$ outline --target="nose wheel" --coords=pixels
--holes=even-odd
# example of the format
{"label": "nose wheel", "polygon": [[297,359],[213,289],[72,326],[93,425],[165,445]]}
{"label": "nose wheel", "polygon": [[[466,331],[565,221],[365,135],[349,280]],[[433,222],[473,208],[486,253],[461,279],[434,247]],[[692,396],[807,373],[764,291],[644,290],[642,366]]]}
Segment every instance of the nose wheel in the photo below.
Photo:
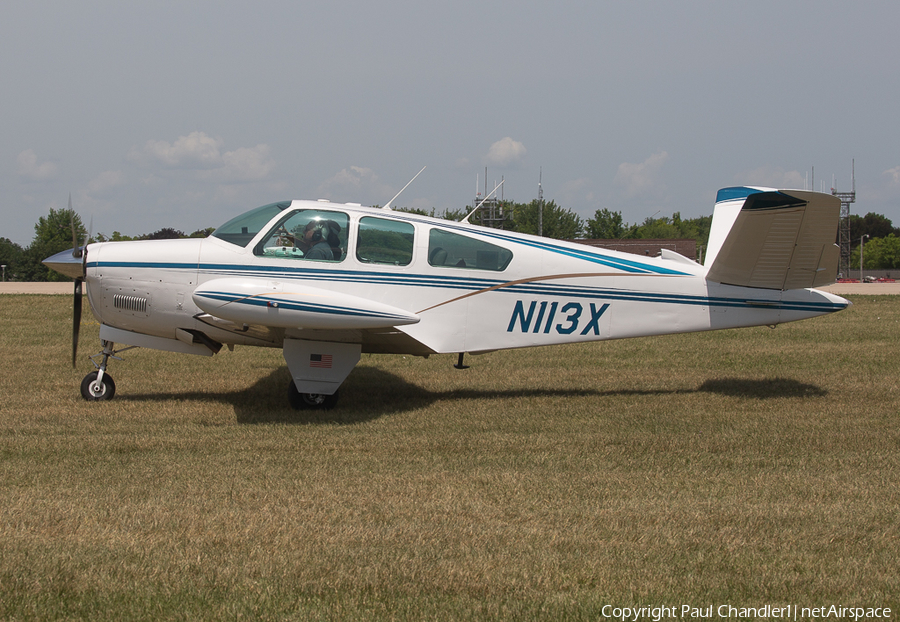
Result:
{"label": "nose wheel", "polygon": [[[118,350],[114,349],[115,343],[101,339],[102,351],[90,358],[97,370],[86,375],[81,384],[81,396],[88,401],[105,401],[113,399],[116,389],[115,381],[107,372],[109,358],[123,360],[115,354],[135,348],[130,346]],[[100,364],[94,359],[100,358]]]}
{"label": "nose wheel", "polygon": [[103,401],[112,399],[115,394],[115,383],[110,375],[103,373],[99,370],[90,373],[86,375],[81,384],[81,394],[84,399],[90,401]]}

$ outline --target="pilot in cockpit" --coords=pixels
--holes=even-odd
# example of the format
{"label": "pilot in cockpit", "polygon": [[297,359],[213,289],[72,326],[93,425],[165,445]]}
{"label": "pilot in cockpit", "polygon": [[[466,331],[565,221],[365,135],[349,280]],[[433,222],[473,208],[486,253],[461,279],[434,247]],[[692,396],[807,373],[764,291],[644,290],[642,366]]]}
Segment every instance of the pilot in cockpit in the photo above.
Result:
{"label": "pilot in cockpit", "polygon": [[304,253],[304,259],[331,260],[336,260],[334,249],[339,248],[340,244],[338,234],[341,226],[332,220],[313,219],[304,227],[302,239],[297,244]]}
{"label": "pilot in cockpit", "polygon": [[342,255],[338,234],[341,230],[341,226],[333,220],[327,219],[315,218],[302,225],[291,227],[290,221],[282,225],[275,231],[270,239],[275,245],[265,248],[265,254],[284,257],[331,261],[340,259]]}

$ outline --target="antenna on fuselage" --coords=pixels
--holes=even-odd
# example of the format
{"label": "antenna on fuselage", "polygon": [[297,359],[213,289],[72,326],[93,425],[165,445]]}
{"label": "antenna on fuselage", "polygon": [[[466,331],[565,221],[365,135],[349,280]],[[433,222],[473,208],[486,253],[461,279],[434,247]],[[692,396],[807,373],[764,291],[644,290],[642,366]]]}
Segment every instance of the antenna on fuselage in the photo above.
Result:
{"label": "antenna on fuselage", "polygon": [[468,214],[460,221],[464,223],[469,224],[469,218],[488,201],[493,194],[506,182],[503,180],[498,184],[497,184],[493,190]]}
{"label": "antenna on fuselage", "polygon": [[410,184],[424,171],[427,166],[423,166],[421,170],[385,205],[382,209],[391,210],[391,205]]}
{"label": "antenna on fuselage", "polygon": [[542,166],[539,171],[539,181],[538,204],[538,236],[543,237],[543,214],[544,208],[542,182]]}

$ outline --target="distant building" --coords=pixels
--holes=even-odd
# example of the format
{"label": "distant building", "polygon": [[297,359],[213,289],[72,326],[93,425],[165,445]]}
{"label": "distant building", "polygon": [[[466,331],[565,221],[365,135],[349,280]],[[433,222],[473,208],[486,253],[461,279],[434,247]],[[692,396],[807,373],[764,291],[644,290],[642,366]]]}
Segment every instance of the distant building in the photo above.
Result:
{"label": "distant building", "polygon": [[576,239],[568,241],[606,249],[653,257],[658,256],[663,248],[668,249],[688,258],[697,261],[701,260],[697,254],[697,242],[693,239],[628,239],[616,240],[594,239]]}

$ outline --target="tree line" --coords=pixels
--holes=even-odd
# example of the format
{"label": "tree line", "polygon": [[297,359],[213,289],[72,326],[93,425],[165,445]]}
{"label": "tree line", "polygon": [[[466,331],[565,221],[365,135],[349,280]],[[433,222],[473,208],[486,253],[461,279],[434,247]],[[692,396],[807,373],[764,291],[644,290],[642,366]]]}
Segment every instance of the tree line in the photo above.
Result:
{"label": "tree line", "polygon": [[[586,219],[552,201],[543,202],[542,235],[549,238],[573,240],[578,239],[601,239],[610,240],[633,239],[693,239],[703,246],[707,243],[712,217],[706,216],[690,219],[682,219],[680,212],[676,212],[670,217],[649,217],[640,223],[630,224],[625,222],[621,213],[607,209],[598,209],[592,218]],[[538,234],[538,218],[540,211],[540,201],[534,200],[528,203],[498,202],[497,206],[504,216],[498,228],[534,235]],[[435,216],[449,220],[461,220],[472,208],[449,210],[441,214],[419,210],[404,210],[428,216]],[[472,215],[469,221],[475,224],[484,224],[487,216],[483,208]]]}
{"label": "tree line", "polygon": [[869,212],[864,216],[850,215],[850,224],[851,246],[850,267],[856,269],[860,268],[860,248],[862,248],[864,270],[885,270],[900,269],[900,228],[894,227],[891,221],[882,215]]}
{"label": "tree line", "polygon": [[51,209],[48,216],[39,218],[35,226],[35,234],[31,244],[24,248],[5,237],[0,237],[0,264],[6,265],[5,276],[8,281],[36,282],[51,281],[68,281],[72,279],[47,268],[41,262],[46,258],[59,252],[72,249],[76,245],[80,246],[90,242],[166,239],[205,237],[211,234],[214,228],[201,229],[189,234],[170,228],[164,228],[152,233],[136,236],[126,236],[116,231],[110,236],[100,233],[93,235],[88,239],[89,234],[80,217],[73,209]]}
{"label": "tree line", "polygon": [[[543,202],[542,229],[544,237],[559,239],[694,239],[700,248],[706,248],[713,216],[683,219],[677,211],[670,217],[646,217],[643,222],[631,224],[625,222],[621,212],[598,208],[592,218],[585,219],[551,200]],[[6,238],[0,237],[0,264],[6,265],[5,278],[12,281],[65,281],[70,279],[45,267],[40,261],[56,253],[84,244],[89,235],[79,215],[71,209],[51,209],[48,216],[40,218],[35,225],[35,235],[30,245],[24,248]],[[863,252],[865,269],[900,269],[900,228],[894,227],[891,221],[883,215],[869,213],[864,216],[850,215],[851,247],[851,267],[859,268],[860,240],[864,242]],[[541,203],[534,200],[526,203],[500,202],[496,205],[503,212],[504,218],[495,224],[506,230],[531,234],[538,234],[538,219]],[[114,241],[195,238],[207,237],[213,232],[214,226],[187,234],[174,228],[164,228],[148,234],[128,237],[115,230],[111,235],[94,234],[89,241]],[[419,209],[397,208],[397,210],[459,221],[472,210],[468,207],[457,210],[446,210],[440,214]],[[484,224],[486,213],[483,208],[469,217],[472,224]]]}

